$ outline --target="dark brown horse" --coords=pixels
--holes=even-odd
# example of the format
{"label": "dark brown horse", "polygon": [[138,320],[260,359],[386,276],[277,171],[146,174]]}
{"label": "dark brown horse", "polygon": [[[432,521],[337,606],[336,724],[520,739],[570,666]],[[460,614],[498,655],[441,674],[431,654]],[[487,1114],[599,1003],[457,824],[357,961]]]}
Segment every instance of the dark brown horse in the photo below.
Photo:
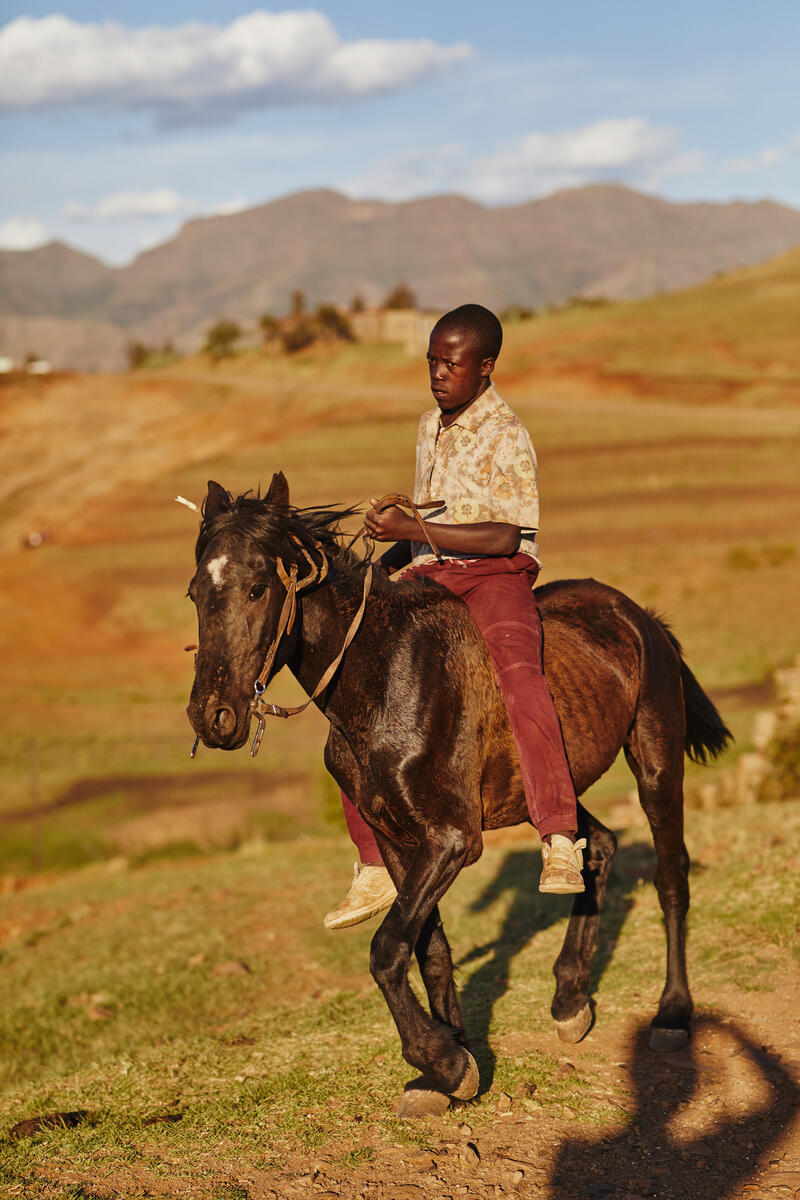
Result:
{"label": "dark brown horse", "polygon": [[[373,829],[399,894],[371,942],[371,969],[398,1027],[404,1056],[433,1090],[467,1099],[478,1090],[477,1070],[467,1046],[450,953],[436,906],[461,870],[482,854],[482,830],[529,821],[513,740],[486,649],[464,603],[443,588],[422,582],[391,583],[377,565],[361,625],[332,680],[316,701],[330,723],[325,764]],[[612,587],[585,580],[556,582],[536,590],[543,623],[545,669],[561,721],[570,768],[579,796],[602,775],[623,748],[653,834],[658,863],[654,880],[665,921],[667,945],[666,982],[650,1032],[653,1048],[675,1048],[687,1040],[692,1006],[686,971],[685,944],[689,861],[683,839],[683,777],[685,752],[698,762],[722,752],[731,735],[682,658],[678,643],[663,623]],[[325,559],[328,575],[298,596],[296,618],[279,638],[269,675],[287,665],[310,696],[335,658],[362,600],[365,564],[341,544],[336,522],[351,511],[291,508],[286,480],[278,473],[264,498],[232,496],[212,481],[204,504],[190,593],[199,615],[199,647],[188,717],[206,746],[237,750],[248,740],[254,686],[285,611],[289,571],[316,578]],[[554,967],[557,984],[551,1010],[560,1037],[577,1042],[592,1023],[587,984],[616,837],[579,803],[579,833],[587,838],[585,894],[576,897],[562,950]],[[430,1012],[418,1002],[407,979],[412,952],[418,959]]]}

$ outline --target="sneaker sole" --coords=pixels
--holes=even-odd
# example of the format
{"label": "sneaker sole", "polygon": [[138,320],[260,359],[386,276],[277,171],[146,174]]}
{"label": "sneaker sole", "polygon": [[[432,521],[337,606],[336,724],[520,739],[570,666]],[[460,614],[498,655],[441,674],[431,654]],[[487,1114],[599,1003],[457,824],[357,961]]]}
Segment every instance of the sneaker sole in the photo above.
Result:
{"label": "sneaker sole", "polygon": [[390,897],[369,907],[352,911],[340,917],[330,918],[327,914],[323,920],[324,927],[329,930],[337,930],[350,927],[357,924],[362,923],[390,907],[396,897],[396,893]]}
{"label": "sneaker sole", "polygon": [[540,893],[547,894],[581,894],[585,892],[585,885],[581,882],[580,887],[574,884],[564,883],[540,884],[538,889]]}

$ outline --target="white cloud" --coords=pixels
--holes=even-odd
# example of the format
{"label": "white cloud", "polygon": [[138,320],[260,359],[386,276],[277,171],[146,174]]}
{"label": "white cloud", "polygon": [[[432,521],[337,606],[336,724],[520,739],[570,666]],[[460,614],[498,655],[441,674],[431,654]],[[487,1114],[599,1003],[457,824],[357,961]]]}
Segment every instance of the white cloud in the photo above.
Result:
{"label": "white cloud", "polygon": [[325,15],[312,9],[275,13],[257,10],[222,26],[194,22],[171,28],[155,26],[132,30],[112,21],[82,24],[60,14],[40,18],[19,17],[0,30],[0,110],[21,112],[76,106],[155,110],[164,123],[215,120],[239,110],[280,105],[340,101],[403,90],[473,54],[465,43],[443,46],[428,39],[343,41]]}
{"label": "white cloud", "polygon": [[188,204],[173,188],[158,188],[147,191],[137,191],[131,190],[115,193],[103,199],[93,206],[76,203],[68,204],[64,210],[65,215],[71,220],[88,220],[111,221],[145,218],[159,218],[187,211]]}
{"label": "white cloud", "polygon": [[604,119],[584,126],[553,133],[533,132],[505,142],[488,153],[471,160],[461,146],[447,145],[380,162],[366,174],[343,185],[351,195],[372,195],[398,199],[439,191],[460,192],[489,203],[501,203],[546,194],[560,188],[611,179],[639,186],[651,186],[656,180],[669,175],[686,174],[699,169],[705,159],[697,151],[678,151],[676,133],[672,128],[652,125],[640,117]]}
{"label": "white cloud", "polygon": [[[109,195],[93,205],[70,203],[64,207],[64,215],[69,219],[75,221],[116,222],[148,220],[158,220],[169,217],[195,215],[229,215],[244,211],[251,202],[241,197],[218,203],[204,204],[182,196],[172,188],[163,187],[144,191],[126,190]],[[149,242],[153,235],[148,235],[144,242]]]}
{"label": "white cloud", "polygon": [[45,226],[38,220],[27,216],[14,216],[0,223],[0,249],[25,251],[33,249],[44,244],[51,239]]}
{"label": "white cloud", "polygon": [[252,201],[242,197],[238,197],[231,200],[213,206],[207,210],[208,215],[233,215],[243,211],[252,206]]}
{"label": "white cloud", "polygon": [[728,172],[752,173],[767,168],[778,166],[787,161],[791,156],[800,151],[800,133],[783,145],[767,147],[752,156],[746,157],[738,157],[727,160],[722,166]]}

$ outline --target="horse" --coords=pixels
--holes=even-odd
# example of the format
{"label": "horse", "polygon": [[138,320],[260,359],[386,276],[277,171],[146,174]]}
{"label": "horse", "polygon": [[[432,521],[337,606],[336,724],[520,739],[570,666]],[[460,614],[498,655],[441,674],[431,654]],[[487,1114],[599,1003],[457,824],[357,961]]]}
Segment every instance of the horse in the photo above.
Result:
{"label": "horse", "polygon": [[[411,1089],[464,1100],[477,1095],[480,1075],[469,1048],[438,904],[461,870],[482,855],[482,830],[529,822],[512,732],[484,643],[463,601],[431,581],[391,581],[379,564],[357,556],[338,528],[356,509],[293,507],[284,473],[278,472],[265,495],[234,496],[210,480],[195,550],[196,570],[188,592],[198,611],[199,635],[188,715],[197,737],[208,747],[235,750],[245,745],[254,713],[263,732],[264,712],[289,713],[260,700],[268,679],[286,665],[331,725],[323,755],[327,769],[372,828],[398,894],[371,941],[370,968],[397,1026],[403,1057],[419,1074]],[[722,753],[732,735],[684,661],[679,643],[663,621],[611,586],[587,579],[557,581],[535,589],[544,631],[544,668],[559,716],[571,774],[578,797],[609,768],[622,748],[637,783],[639,799],[650,826],[658,862],[654,880],[666,930],[666,980],[649,1033],[652,1048],[672,1050],[687,1044],[693,1007],[685,965],[689,859],[683,833],[684,754],[701,763]],[[579,835],[587,839],[584,894],[576,895],[562,948],[553,969],[557,983],[550,1011],[561,1040],[579,1042],[594,1021],[588,978],[617,837],[578,802]],[[429,1006],[426,1012],[409,984],[411,953],[416,954]]]}

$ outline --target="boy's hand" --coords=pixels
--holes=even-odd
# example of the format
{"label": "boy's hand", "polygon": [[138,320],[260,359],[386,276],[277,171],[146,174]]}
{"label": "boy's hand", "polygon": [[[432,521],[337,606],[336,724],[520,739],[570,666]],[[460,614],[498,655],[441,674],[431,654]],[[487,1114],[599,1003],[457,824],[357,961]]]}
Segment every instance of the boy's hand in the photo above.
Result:
{"label": "boy's hand", "polygon": [[419,532],[416,522],[399,508],[395,504],[380,512],[374,507],[378,502],[376,498],[370,498],[371,506],[365,517],[365,526],[370,537],[376,541],[398,541],[413,538],[416,532],[419,537]]}

